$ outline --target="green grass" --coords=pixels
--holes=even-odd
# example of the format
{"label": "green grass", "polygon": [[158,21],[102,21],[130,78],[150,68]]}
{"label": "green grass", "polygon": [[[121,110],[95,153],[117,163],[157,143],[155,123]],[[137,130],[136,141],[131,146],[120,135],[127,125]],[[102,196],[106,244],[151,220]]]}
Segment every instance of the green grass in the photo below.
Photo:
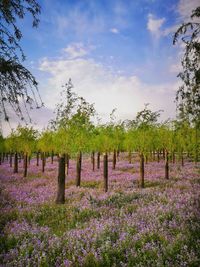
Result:
{"label": "green grass", "polygon": [[65,232],[71,229],[79,227],[81,228],[85,222],[87,222],[92,218],[99,218],[101,214],[97,211],[90,209],[82,209],[82,210],[75,207],[68,207],[67,204],[63,205],[55,205],[57,204],[47,205],[47,204],[41,206],[35,210],[34,210],[30,212],[24,212],[23,217],[30,223],[36,223],[41,226],[48,226],[52,232],[53,233],[57,235],[61,235]]}

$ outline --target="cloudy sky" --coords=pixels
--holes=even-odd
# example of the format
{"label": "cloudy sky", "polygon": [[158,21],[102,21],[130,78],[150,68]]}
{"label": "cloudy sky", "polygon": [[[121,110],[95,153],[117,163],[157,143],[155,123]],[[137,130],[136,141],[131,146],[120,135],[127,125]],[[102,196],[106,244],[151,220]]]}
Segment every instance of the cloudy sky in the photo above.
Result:
{"label": "cloudy sky", "polygon": [[[175,117],[175,93],[181,82],[176,76],[181,69],[180,63],[182,52],[182,44],[172,45],[173,34],[181,23],[187,20],[194,8],[198,6],[200,0],[73,0],[40,0],[41,8],[40,24],[37,29],[31,29],[31,18],[27,17],[19,23],[23,33],[23,39],[21,44],[27,57],[25,64],[32,71],[39,83],[39,88],[45,107],[32,113],[32,117],[39,128],[46,126],[48,121],[54,116],[53,111],[60,98],[61,86],[71,78],[74,86],[74,91],[91,103],[95,103],[96,109],[103,121],[109,118],[112,109],[117,108],[116,119],[133,119],[136,113],[144,108],[144,103],[149,103],[152,110],[163,110],[162,119]],[[10,127],[14,127],[18,122],[13,119]],[[3,126],[4,132],[8,131],[7,126]]]}

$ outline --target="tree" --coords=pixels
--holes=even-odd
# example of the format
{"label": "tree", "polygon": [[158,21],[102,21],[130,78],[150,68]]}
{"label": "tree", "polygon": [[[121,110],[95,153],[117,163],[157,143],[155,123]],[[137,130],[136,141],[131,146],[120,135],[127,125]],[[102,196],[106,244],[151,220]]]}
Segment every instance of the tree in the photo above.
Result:
{"label": "tree", "polygon": [[21,152],[21,146],[19,140],[19,132],[15,131],[12,131],[8,137],[6,138],[5,142],[6,150],[10,152],[12,156],[12,152],[14,155],[14,173],[18,173],[18,162],[19,152]]}
{"label": "tree", "polygon": [[38,134],[37,130],[34,130],[33,127],[26,127],[18,126],[17,131],[18,137],[18,141],[20,145],[21,149],[22,153],[23,151],[24,163],[24,177],[28,176],[27,175],[28,163],[28,157],[31,156],[32,153],[35,152],[36,144],[35,140],[36,141]]}
{"label": "tree", "polygon": [[27,13],[31,13],[33,20],[32,27],[37,27],[39,22],[38,15],[40,12],[40,5],[34,0],[1,0],[0,5],[0,115],[3,115],[5,120],[9,121],[8,111],[11,106],[15,113],[21,120],[26,120],[27,116],[30,121],[31,119],[28,110],[28,106],[32,109],[35,103],[37,109],[38,108],[43,105],[37,86],[37,82],[31,72],[24,67],[21,62],[25,60],[25,56],[19,43],[22,38],[22,33],[17,24],[17,19],[23,19]]}
{"label": "tree", "polygon": [[193,20],[200,18],[200,7],[198,7],[192,12],[191,19],[192,21],[184,23],[179,27],[174,36],[173,40],[173,44],[176,44],[180,37],[185,45],[185,49],[183,58],[182,63],[183,71],[178,75],[181,79],[183,81],[183,85],[178,89],[176,96],[177,104],[180,112],[182,116],[188,116],[195,124],[199,124],[200,116],[200,22]]}
{"label": "tree", "polygon": [[51,121],[51,125],[54,130],[56,130],[55,139],[54,143],[58,153],[59,153],[59,159],[58,182],[58,189],[56,203],[64,204],[65,196],[65,154],[68,154],[77,155],[77,168],[76,185],[80,187],[81,177],[81,172],[82,152],[88,151],[90,148],[90,138],[93,132],[93,126],[91,121],[91,117],[95,114],[95,110],[93,104],[89,104],[84,98],[80,97],[73,92],[72,91],[73,86],[70,78],[67,84],[63,85],[64,89],[61,94],[62,98],[56,109],[56,117],[55,121]]}
{"label": "tree", "polygon": [[37,167],[39,164],[39,151],[40,151],[42,159],[42,172],[46,171],[45,170],[46,157],[46,153],[51,152],[53,158],[53,151],[55,150],[54,141],[54,132],[49,130],[44,130],[41,134],[37,142]]}
{"label": "tree", "polygon": [[147,157],[148,153],[154,149],[154,141],[155,137],[154,128],[160,115],[161,110],[154,112],[153,112],[149,109],[148,108],[148,104],[145,104],[145,108],[141,111],[137,113],[134,125],[135,123],[136,127],[135,131],[133,131],[133,146],[135,150],[139,152],[140,160],[140,187],[144,189],[144,159],[145,155]]}

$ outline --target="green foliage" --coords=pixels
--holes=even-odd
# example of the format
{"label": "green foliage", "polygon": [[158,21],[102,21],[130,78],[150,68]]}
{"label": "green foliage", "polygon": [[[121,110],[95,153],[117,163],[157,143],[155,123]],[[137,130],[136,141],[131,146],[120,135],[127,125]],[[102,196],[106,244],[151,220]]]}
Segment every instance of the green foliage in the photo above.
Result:
{"label": "green foliage", "polygon": [[145,108],[141,111],[137,113],[136,118],[135,120],[130,123],[129,121],[127,132],[125,143],[126,149],[129,151],[137,151],[145,154],[155,149],[159,146],[158,136],[157,125],[157,120],[160,115],[160,111],[152,112],[149,108],[148,110],[148,105],[145,105]]}
{"label": "green foliage", "polygon": [[54,139],[55,134],[54,132],[50,130],[45,130],[47,131],[43,131],[40,135],[37,141],[37,149],[43,152],[48,152],[53,151],[55,150]]}
{"label": "green foliage", "polygon": [[17,135],[17,142],[19,142],[19,144],[21,151],[28,154],[28,155],[32,155],[30,154],[35,151],[36,145],[36,139],[38,134],[37,130],[34,130],[33,127],[26,127],[18,126],[17,131],[16,129]]}
{"label": "green foliage", "polygon": [[5,148],[5,140],[1,134],[0,135],[0,152],[4,152]]}
{"label": "green foliage", "polygon": [[191,16],[191,21],[184,23],[179,27],[174,36],[173,41],[174,45],[181,37],[181,39],[185,46],[185,51],[181,62],[182,62],[183,71],[178,75],[181,79],[183,81],[183,85],[178,89],[176,97],[177,103],[180,113],[181,117],[187,117],[193,121],[194,123],[199,125],[200,121],[200,43],[199,39],[200,35],[200,24],[198,20],[200,17],[200,6],[193,10]]}
{"label": "green foliage", "polygon": [[20,152],[21,150],[21,148],[19,142],[19,133],[18,135],[17,131],[12,131],[10,135],[5,139],[5,145],[6,151],[14,153],[12,152]]}
{"label": "green foliage", "polygon": [[17,21],[24,18],[27,13],[32,15],[33,21],[32,27],[37,27],[39,21],[38,16],[40,12],[40,7],[36,0],[18,0],[6,1],[4,0],[0,2],[0,115],[4,115],[4,120],[9,121],[8,111],[8,107],[13,109],[16,115],[22,120],[26,120],[26,116],[31,121],[27,107],[33,108],[33,103],[38,108],[43,104],[40,97],[37,86],[37,83],[34,76],[20,62],[25,60],[25,56],[19,42],[22,38],[22,33],[17,25]]}
{"label": "green foliage", "polygon": [[56,132],[54,137],[54,141],[56,149],[59,153],[67,153],[74,154],[80,151],[89,151],[90,145],[90,140],[92,136],[94,127],[90,119],[95,115],[95,110],[93,104],[89,104],[85,99],[76,95],[72,90],[73,86],[69,78],[69,82],[64,85],[64,89],[61,94],[62,98],[61,102],[57,105],[56,112],[56,120],[51,121],[51,126]]}

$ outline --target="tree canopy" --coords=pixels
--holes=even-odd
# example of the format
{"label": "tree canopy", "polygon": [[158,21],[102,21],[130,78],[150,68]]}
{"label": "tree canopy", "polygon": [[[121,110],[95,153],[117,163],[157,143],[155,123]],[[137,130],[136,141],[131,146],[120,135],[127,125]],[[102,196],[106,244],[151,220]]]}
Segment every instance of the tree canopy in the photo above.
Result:
{"label": "tree canopy", "polygon": [[35,78],[27,68],[22,65],[22,62],[26,59],[23,50],[20,45],[20,41],[22,38],[22,33],[17,24],[17,19],[24,19],[25,15],[29,13],[32,17],[32,26],[37,28],[39,21],[38,16],[40,13],[40,5],[34,0],[2,0],[0,3],[0,115],[3,115],[5,120],[9,122],[9,109],[12,108],[17,116],[22,120],[31,119],[27,108],[28,106],[32,109],[35,105],[37,109],[43,104],[37,87],[37,83]]}
{"label": "tree canopy", "polygon": [[184,23],[179,27],[174,36],[173,41],[174,45],[180,38],[185,45],[184,55],[182,59],[182,63],[183,71],[179,73],[178,77],[179,76],[183,82],[183,85],[178,89],[176,97],[177,102],[178,106],[181,116],[187,116],[194,122],[199,124],[200,112],[200,19],[199,21],[200,15],[200,6],[192,11],[191,17],[191,21]]}

